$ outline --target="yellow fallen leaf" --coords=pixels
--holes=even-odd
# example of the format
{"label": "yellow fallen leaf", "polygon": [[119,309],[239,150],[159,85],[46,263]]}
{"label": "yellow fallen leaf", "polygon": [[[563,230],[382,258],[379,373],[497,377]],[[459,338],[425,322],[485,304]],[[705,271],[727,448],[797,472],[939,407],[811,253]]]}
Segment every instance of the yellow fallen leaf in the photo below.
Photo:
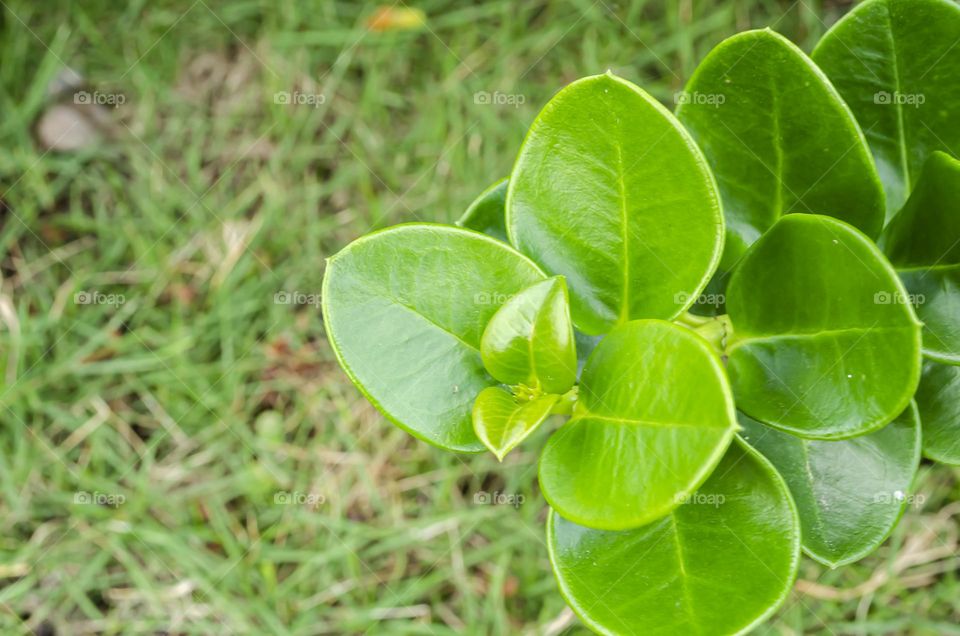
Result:
{"label": "yellow fallen leaf", "polygon": [[412,30],[422,27],[426,22],[426,15],[421,9],[408,7],[386,6],[381,6],[366,19],[366,25],[369,30],[377,32],[382,32],[404,30]]}

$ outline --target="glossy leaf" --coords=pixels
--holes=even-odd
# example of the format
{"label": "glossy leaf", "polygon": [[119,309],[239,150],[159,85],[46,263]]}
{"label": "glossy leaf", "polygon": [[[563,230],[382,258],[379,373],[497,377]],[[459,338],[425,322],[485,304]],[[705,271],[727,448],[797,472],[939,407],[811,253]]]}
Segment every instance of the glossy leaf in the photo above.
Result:
{"label": "glossy leaf", "polygon": [[562,277],[554,277],[535,284],[509,300],[494,314],[484,331],[481,341],[481,354],[485,367],[494,378],[507,385],[523,385],[537,393],[563,393],[570,389],[576,381],[577,357],[566,286]]}
{"label": "glossy leaf", "polygon": [[727,296],[727,310],[735,334],[728,348],[728,369],[739,409],[756,419],[786,431],[809,438],[838,439],[864,434],[888,424],[907,407],[919,380],[920,356],[920,326],[909,304],[884,302],[888,298],[903,298],[906,292],[893,269],[869,238],[841,221],[818,215],[786,215],[753,246],[731,278]]}
{"label": "glossy leaf", "polygon": [[631,83],[610,74],[582,78],[563,89],[546,105],[529,130],[510,178],[507,197],[507,230],[513,244],[552,274],[565,275],[570,290],[573,319],[578,329],[589,335],[603,334],[616,325],[637,318],[671,319],[684,311],[696,298],[716,266],[722,248],[723,222],[715,183],[699,150],[672,115],[650,96]]}
{"label": "glossy leaf", "polygon": [[803,548],[816,560],[833,568],[856,561],[873,551],[885,540],[896,524],[905,507],[919,463],[921,442],[920,425],[915,404],[911,406],[890,424],[875,432],[851,439],[833,441],[809,440],[775,430],[741,414],[740,421],[745,430],[741,436],[769,459],[788,485],[799,511]]}
{"label": "glossy leaf", "polygon": [[960,367],[942,364],[928,360],[924,365],[920,384],[916,394],[923,434],[923,454],[930,459],[951,465],[960,466]]}
{"label": "glossy leaf", "polygon": [[738,440],[732,445],[714,473],[689,501],[662,519],[633,530],[613,532],[582,527],[551,511],[547,527],[548,549],[560,589],[572,609],[591,629],[602,634],[641,634],[648,635],[745,633],[771,615],[787,596],[795,580],[800,554],[800,533],[796,510],[783,480],[763,457]]}
{"label": "glossy leaf", "polygon": [[887,193],[888,218],[898,211],[905,201],[928,155],[936,150],[960,149],[960,81],[960,48],[956,44],[960,28],[960,7],[949,0],[867,0],[853,9],[825,35],[812,54],[814,61],[824,70],[852,110],[864,132],[872,150]]}
{"label": "glossy leaf", "polygon": [[881,245],[900,275],[910,295],[906,298],[894,299],[890,302],[912,302],[923,325],[923,350],[926,355],[945,363],[960,364],[960,161],[940,152],[930,156],[916,185],[907,202],[884,233]]}
{"label": "glossy leaf", "polygon": [[481,232],[506,243],[507,239],[505,220],[505,203],[508,180],[505,178],[498,181],[489,187],[474,200],[456,224],[461,227]]}
{"label": "glossy leaf", "polygon": [[477,452],[484,448],[474,433],[471,417],[473,402],[481,390],[496,383],[483,367],[480,352],[481,333],[501,302],[545,277],[532,262],[506,245],[474,232],[440,225],[412,224],[396,226],[358,239],[328,261],[323,286],[323,311],[328,338],[340,363],[353,382],[388,419],[420,439],[449,450]]}
{"label": "glossy leaf", "polygon": [[885,209],[883,190],[863,134],[850,111],[826,77],[800,49],[780,35],[768,29],[741,33],[722,42],[703,60],[680,97],[677,115],[702,149],[716,177],[723,200],[727,237],[721,269],[730,271],[752,243],[785,214],[800,212],[832,215],[845,220],[875,238],[883,226]]}
{"label": "glossy leaf", "polygon": [[494,453],[500,461],[545,421],[560,398],[560,395],[547,395],[529,401],[523,400],[519,401],[509,392],[499,387],[488,387],[479,394],[473,408],[472,414],[475,432],[483,444]]}
{"label": "glossy leaf", "polygon": [[540,459],[539,480],[546,500],[565,517],[590,527],[613,530],[637,527],[667,514],[704,481],[721,458],[737,427],[732,399],[720,359],[704,340],[686,328],[657,320],[632,321],[611,332],[595,349],[581,374],[578,403],[570,421],[551,436]]}

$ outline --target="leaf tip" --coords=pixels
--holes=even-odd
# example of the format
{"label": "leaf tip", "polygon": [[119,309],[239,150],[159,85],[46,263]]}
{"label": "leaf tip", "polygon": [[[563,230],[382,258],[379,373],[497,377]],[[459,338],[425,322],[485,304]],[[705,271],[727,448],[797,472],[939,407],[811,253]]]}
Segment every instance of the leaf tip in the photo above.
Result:
{"label": "leaf tip", "polygon": [[485,435],[479,435],[481,441],[486,448],[488,450],[496,457],[499,463],[502,463],[504,459],[511,449],[509,448],[504,449],[496,446],[487,439]]}

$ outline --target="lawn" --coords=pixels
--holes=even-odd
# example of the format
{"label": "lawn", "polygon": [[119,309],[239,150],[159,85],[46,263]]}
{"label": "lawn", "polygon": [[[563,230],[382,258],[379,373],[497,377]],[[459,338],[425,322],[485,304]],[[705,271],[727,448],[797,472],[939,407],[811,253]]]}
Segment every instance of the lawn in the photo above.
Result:
{"label": "lawn", "polygon": [[[377,3],[290,0],[71,2],[0,1],[0,580],[0,634],[585,634],[566,609],[550,571],[543,534],[546,506],[536,487],[536,458],[543,432],[499,465],[492,456],[452,456],[416,441],[381,418],[339,370],[325,337],[318,302],[325,258],[368,230],[404,221],[453,221],[485,186],[506,175],[528,124],[557,88],[579,77],[609,69],[641,85],[670,107],[700,58],[721,39],[743,29],[769,25],[807,49],[849,6],[833,3],[756,0],[453,2],[430,0],[394,8],[421,8],[427,22],[410,29],[369,28]],[[904,522],[877,555],[835,573],[806,561],[797,589],[765,632],[781,634],[960,634],[960,578],[958,570],[960,471],[925,463]],[[70,68],[83,78],[83,89],[103,106],[76,103],[75,90],[57,92]],[[56,149],[89,128],[78,148]]]}

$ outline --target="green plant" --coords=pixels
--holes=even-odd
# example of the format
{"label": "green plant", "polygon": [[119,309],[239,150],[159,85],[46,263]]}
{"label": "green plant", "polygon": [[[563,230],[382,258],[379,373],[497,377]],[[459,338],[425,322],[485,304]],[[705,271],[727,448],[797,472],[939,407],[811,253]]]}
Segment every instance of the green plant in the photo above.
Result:
{"label": "green plant", "polygon": [[539,462],[539,482],[551,509],[546,531],[553,567],[565,599],[588,626],[601,633],[740,633],[774,613],[793,585],[802,546],[810,557],[833,568],[862,558],[886,539],[905,507],[921,455],[960,464],[959,368],[960,321],[960,164],[949,155],[960,103],[960,52],[950,39],[960,30],[960,9],[946,0],[868,0],[832,29],[810,57],[770,30],[747,32],[721,43],[694,73],[673,115],[635,85],[609,73],[580,79],[558,92],[532,124],[510,176],[481,194],[456,227],[408,224],[364,236],[327,261],[322,303],[328,336],[342,366],[361,391],[395,424],[438,447],[467,453],[489,449],[501,458],[552,417],[570,417],[550,436]]}

